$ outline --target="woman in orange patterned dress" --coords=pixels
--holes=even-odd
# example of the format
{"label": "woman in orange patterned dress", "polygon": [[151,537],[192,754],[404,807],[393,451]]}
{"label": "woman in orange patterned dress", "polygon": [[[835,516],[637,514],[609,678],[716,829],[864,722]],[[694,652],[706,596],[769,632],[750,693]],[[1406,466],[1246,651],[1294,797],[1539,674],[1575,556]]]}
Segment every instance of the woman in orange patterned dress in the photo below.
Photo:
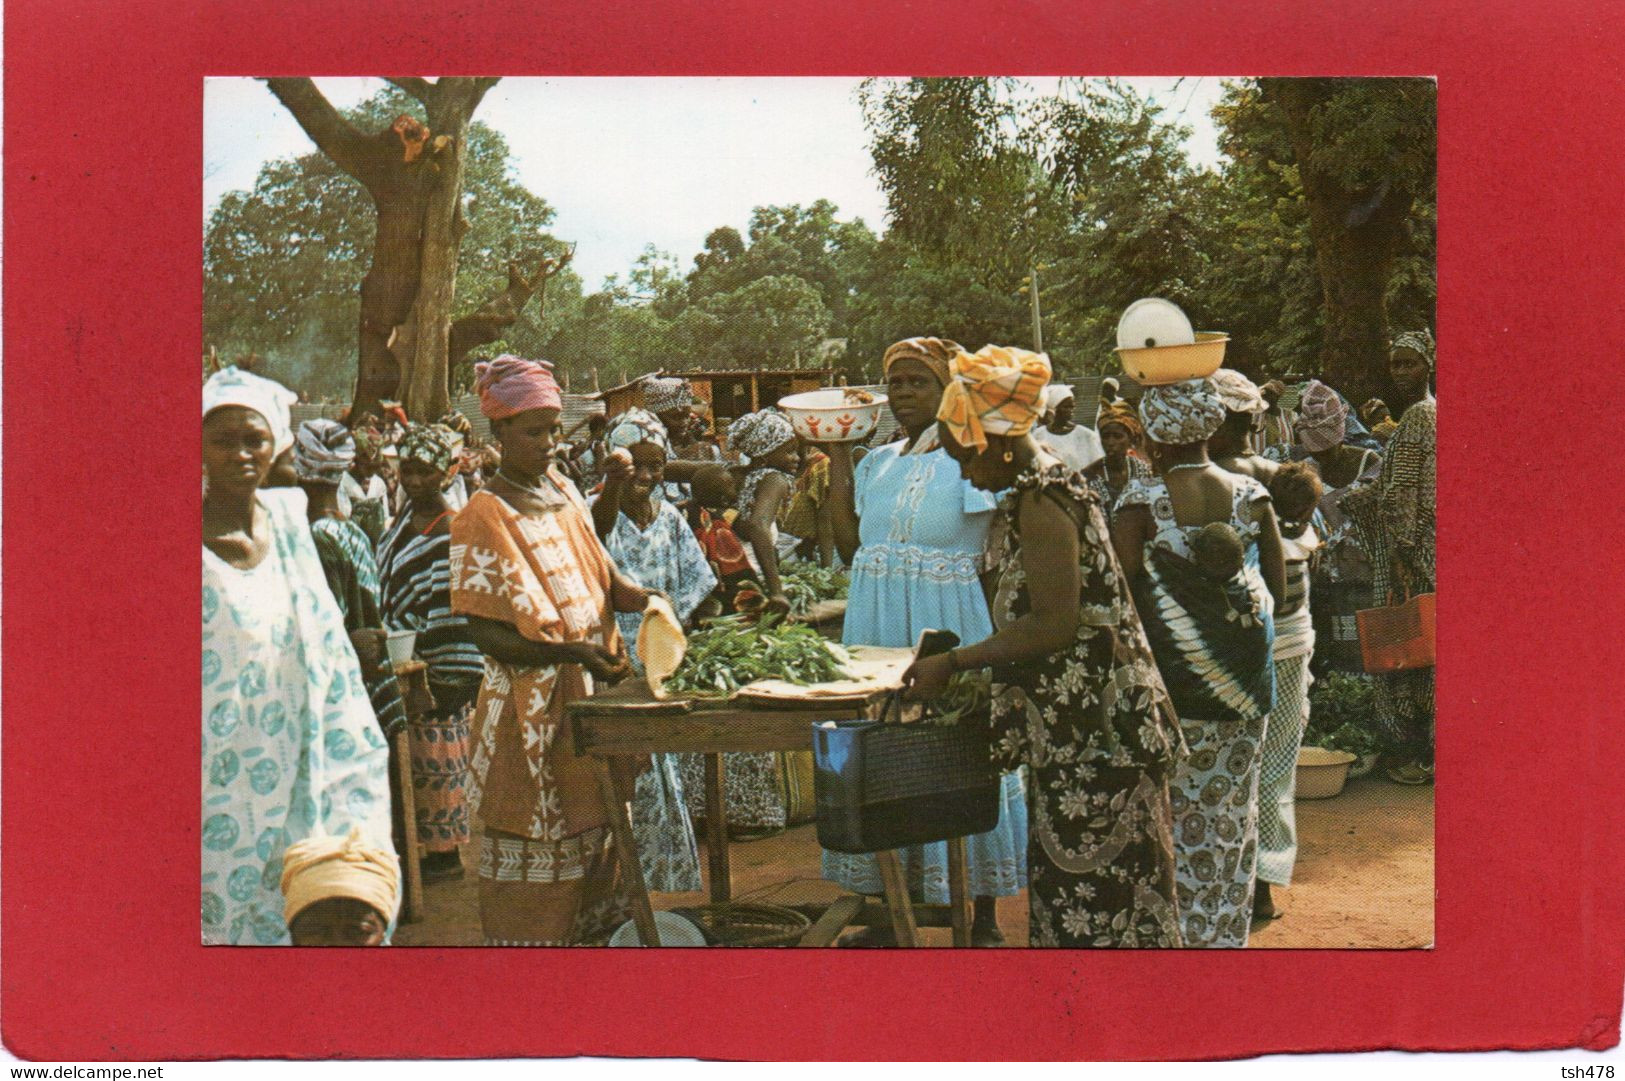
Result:
{"label": "woman in orange patterned dress", "polygon": [[618,573],[593,530],[585,503],[551,458],[559,437],[560,394],[546,366],[506,356],[476,367],[482,407],[502,448],[502,468],[457,517],[452,528],[452,600],[454,611],[467,616],[473,637],[487,660],[472,727],[471,801],[483,825],[478,881],[482,929],[487,945],[575,945],[600,939],[629,916],[629,900],[619,876],[595,760],[576,755],[564,723],[565,704],[592,693],[595,681],[616,682],[630,670],[613,611],[643,611],[648,594]]}

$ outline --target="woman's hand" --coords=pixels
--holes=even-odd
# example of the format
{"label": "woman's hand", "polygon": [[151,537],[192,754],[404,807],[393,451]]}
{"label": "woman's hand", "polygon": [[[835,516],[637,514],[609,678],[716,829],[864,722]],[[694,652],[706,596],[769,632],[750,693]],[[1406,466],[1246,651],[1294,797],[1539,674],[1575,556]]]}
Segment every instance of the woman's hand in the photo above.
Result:
{"label": "woman's hand", "polygon": [[631,480],[634,474],[634,464],[630,453],[624,448],[617,448],[606,457],[604,478],[606,488],[619,486]]}
{"label": "woman's hand", "polygon": [[386,647],[386,632],[380,629],[370,628],[362,628],[349,632],[349,637],[363,671],[369,673],[376,671],[382,663]]}
{"label": "woman's hand", "polygon": [[791,602],[783,592],[779,592],[772,595],[767,598],[761,610],[763,616],[788,616],[791,610]]}
{"label": "woman's hand", "polygon": [[945,691],[954,671],[950,651],[918,659],[903,674],[904,697],[914,701],[940,697]]}
{"label": "woman's hand", "polygon": [[651,592],[639,586],[617,569],[612,569],[611,580],[610,598],[613,609],[618,612],[628,613],[645,611]]}
{"label": "woman's hand", "polygon": [[630,662],[626,656],[612,651],[596,643],[590,642],[574,643],[574,651],[578,663],[598,680],[611,684],[618,683],[631,672]]}

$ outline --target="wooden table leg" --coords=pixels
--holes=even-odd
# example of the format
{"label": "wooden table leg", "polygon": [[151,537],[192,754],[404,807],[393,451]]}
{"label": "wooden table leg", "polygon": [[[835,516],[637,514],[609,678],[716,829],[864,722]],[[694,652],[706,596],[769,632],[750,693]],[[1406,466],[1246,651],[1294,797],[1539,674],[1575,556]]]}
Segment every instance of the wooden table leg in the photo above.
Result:
{"label": "wooden table leg", "polygon": [[891,915],[894,933],[899,947],[912,948],[917,946],[916,927],[912,904],[905,875],[894,851],[886,850],[875,854],[883,881],[886,901]]}
{"label": "wooden table leg", "polygon": [[961,948],[969,947],[971,943],[971,919],[968,874],[968,859],[966,838],[958,837],[947,840],[947,868],[953,946]]}
{"label": "wooden table leg", "polygon": [[706,819],[706,838],[708,857],[710,899],[714,904],[731,900],[731,874],[727,834],[725,772],[721,753],[704,754]]}
{"label": "wooden table leg", "polygon": [[599,772],[600,784],[623,877],[631,895],[634,919],[642,945],[659,945],[660,941],[629,815],[629,809],[632,793],[624,790],[619,778],[621,771],[614,768],[614,760],[603,764]]}
{"label": "wooden table leg", "polygon": [[415,816],[415,794],[412,772],[409,734],[404,725],[394,736],[396,776],[400,791],[399,808],[402,820],[403,851],[400,856],[404,865],[406,887],[403,908],[402,922],[413,923],[423,919],[423,888],[421,868],[421,851]]}

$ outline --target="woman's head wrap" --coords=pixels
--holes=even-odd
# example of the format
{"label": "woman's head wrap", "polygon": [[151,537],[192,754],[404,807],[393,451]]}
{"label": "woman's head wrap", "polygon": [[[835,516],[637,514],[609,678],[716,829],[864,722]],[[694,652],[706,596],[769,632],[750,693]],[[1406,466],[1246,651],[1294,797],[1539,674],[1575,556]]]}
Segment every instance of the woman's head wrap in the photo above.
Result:
{"label": "woman's head wrap", "polygon": [[1120,383],[1116,377],[1108,377],[1102,380],[1098,397],[1103,401],[1115,401],[1119,398]]}
{"label": "woman's head wrap", "polygon": [[1163,445],[1182,445],[1205,441],[1216,432],[1229,415],[1210,377],[1147,387],[1139,403],[1139,415],[1147,435],[1152,440]]}
{"label": "woman's head wrap", "polygon": [[496,420],[534,409],[562,409],[562,396],[549,362],[528,360],[510,355],[503,355],[491,361],[476,364],[476,389],[479,395],[481,412],[489,419]]}
{"label": "woman's head wrap", "polygon": [[1230,412],[1237,413],[1256,414],[1264,412],[1268,407],[1258,386],[1240,372],[1221,367],[1210,377],[1221,401]]}
{"label": "woman's head wrap", "polygon": [[1044,405],[1045,411],[1054,411],[1063,401],[1075,400],[1075,391],[1070,385],[1063,383],[1053,383],[1045,388],[1044,399]]}
{"label": "woman's head wrap", "polygon": [[452,431],[463,436],[466,440],[468,436],[472,434],[472,426],[467,417],[457,410],[451,410],[441,417],[438,423]]}
{"label": "woman's head wrap", "polygon": [[610,448],[628,448],[641,443],[650,443],[659,446],[664,454],[670,451],[670,439],[665,427],[652,412],[641,408],[632,407],[619,414],[611,421],[607,430],[607,440]]}
{"label": "woman's head wrap", "polygon": [[786,416],[773,410],[763,410],[743,415],[732,422],[728,430],[728,444],[753,460],[760,459],[795,439],[794,429]]}
{"label": "woman's head wrap", "polygon": [[455,433],[439,425],[410,424],[397,447],[400,462],[415,461],[441,472],[449,471],[458,448],[458,442]]}
{"label": "woman's head wrap", "polygon": [[958,353],[951,364],[952,379],[946,384],[937,419],[959,444],[983,451],[987,445],[987,435],[1020,436],[1031,430],[1044,407],[1045,389],[1052,375],[1048,356],[1016,348],[987,345],[974,354]]}
{"label": "woman's head wrap", "polygon": [[1103,432],[1108,425],[1116,425],[1125,429],[1133,445],[1137,446],[1143,443],[1145,432],[1134,407],[1123,401],[1115,401],[1105,405],[1101,410],[1097,422],[1097,432]]}
{"label": "woman's head wrap", "polygon": [[338,485],[356,459],[356,440],[344,425],[334,420],[315,419],[302,423],[296,435],[294,450],[294,467],[300,481],[317,484]]}
{"label": "woman's head wrap", "polygon": [[643,382],[643,397],[646,410],[656,414],[689,407],[693,400],[692,390],[688,381],[682,378],[649,376]]}
{"label": "woman's head wrap", "polygon": [[260,414],[270,428],[273,442],[273,459],[292,447],[291,406],[299,400],[296,394],[279,383],[229,365],[211,375],[203,387],[203,417],[224,406],[238,406],[250,409]]}
{"label": "woman's head wrap", "polygon": [[400,897],[400,872],[398,858],[392,851],[369,844],[354,826],[347,837],[316,836],[291,844],[284,853],[281,886],[284,897],[284,920],[290,925],[304,909],[317,902],[337,898],[350,898],[370,905],[387,921],[396,915]]}
{"label": "woman's head wrap", "polygon": [[1390,352],[1405,348],[1415,351],[1424,358],[1430,371],[1435,367],[1435,342],[1430,330],[1424,328],[1419,330],[1400,333],[1393,339]]}
{"label": "woman's head wrap", "polygon": [[356,454],[358,458],[369,460],[376,458],[382,450],[382,438],[379,432],[374,428],[366,426],[358,426],[352,430]]}
{"label": "woman's head wrap", "polygon": [[1311,380],[1301,391],[1294,431],[1298,442],[1310,453],[1325,451],[1344,442],[1347,431],[1349,406],[1332,388],[1317,380]]}
{"label": "woman's head wrap", "polygon": [[892,366],[898,361],[904,359],[915,360],[929,369],[941,385],[946,386],[951,377],[950,366],[954,356],[964,351],[962,346],[951,340],[929,337],[913,337],[896,342],[887,348],[882,359],[883,379],[888,378]]}

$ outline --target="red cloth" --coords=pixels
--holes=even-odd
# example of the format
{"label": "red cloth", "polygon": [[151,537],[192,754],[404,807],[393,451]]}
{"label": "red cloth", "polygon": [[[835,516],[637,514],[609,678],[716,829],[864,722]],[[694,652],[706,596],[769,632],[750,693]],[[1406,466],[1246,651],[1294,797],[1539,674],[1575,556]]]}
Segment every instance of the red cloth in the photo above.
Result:
{"label": "red cloth", "polygon": [[506,418],[528,410],[545,408],[562,409],[562,396],[558,385],[551,373],[552,365],[545,361],[534,361],[504,354],[491,362],[476,364],[476,389],[479,395],[481,412],[490,420]]}

